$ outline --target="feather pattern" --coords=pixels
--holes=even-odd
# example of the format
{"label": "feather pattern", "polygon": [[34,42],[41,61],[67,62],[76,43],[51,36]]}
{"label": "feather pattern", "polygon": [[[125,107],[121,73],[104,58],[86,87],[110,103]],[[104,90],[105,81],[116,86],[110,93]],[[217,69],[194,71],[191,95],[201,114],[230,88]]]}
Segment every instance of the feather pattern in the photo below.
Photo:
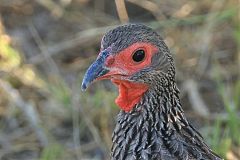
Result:
{"label": "feather pattern", "polygon": [[163,76],[159,75],[160,81],[145,93],[140,103],[130,112],[120,111],[118,117],[117,124],[112,136],[113,142],[111,156],[113,160],[124,160],[129,159],[146,160],[150,159],[163,160],[170,160],[168,159],[177,160],[181,159],[184,160],[199,160],[203,159],[220,160],[221,158],[214,154],[210,148],[205,143],[202,137],[188,122],[183,112],[179,98],[179,92],[174,81],[170,80],[167,75]]}

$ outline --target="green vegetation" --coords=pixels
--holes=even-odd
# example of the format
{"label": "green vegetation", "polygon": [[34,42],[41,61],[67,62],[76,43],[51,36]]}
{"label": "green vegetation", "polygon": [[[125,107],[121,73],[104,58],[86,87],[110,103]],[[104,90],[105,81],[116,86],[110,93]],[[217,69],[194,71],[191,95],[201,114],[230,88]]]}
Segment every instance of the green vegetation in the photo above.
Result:
{"label": "green vegetation", "polygon": [[40,160],[58,160],[62,159],[61,157],[64,153],[64,149],[60,146],[62,145],[57,144],[54,144],[50,145],[45,148],[44,149],[42,152]]}
{"label": "green vegetation", "polygon": [[226,112],[226,116],[222,117],[223,118],[219,117],[216,121],[214,127],[210,130],[207,138],[210,144],[214,150],[222,156],[226,158],[227,153],[230,152],[234,147],[235,151],[240,145],[240,139],[239,135],[240,127],[239,104],[239,98],[236,98],[240,96],[239,92],[240,88],[239,87],[240,81],[238,81],[235,86],[232,87],[232,92],[230,92],[234,94],[230,94],[229,92],[225,92],[230,88],[225,87],[225,85],[221,83],[219,83],[219,91],[224,102],[224,104]]}

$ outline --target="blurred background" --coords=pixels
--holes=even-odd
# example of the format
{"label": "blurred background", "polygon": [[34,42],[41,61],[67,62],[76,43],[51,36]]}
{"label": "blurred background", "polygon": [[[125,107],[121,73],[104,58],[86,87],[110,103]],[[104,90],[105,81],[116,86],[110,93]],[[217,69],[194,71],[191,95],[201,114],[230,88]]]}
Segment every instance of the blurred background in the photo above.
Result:
{"label": "blurred background", "polygon": [[115,26],[129,22],[134,23],[143,23],[153,28],[163,37],[170,48],[175,60],[177,69],[177,80],[178,86],[181,91],[181,100],[187,117],[201,133],[211,148],[226,159],[231,160],[240,160],[240,0],[181,0],[177,1],[171,0],[54,0],[0,0],[0,160],[101,160],[108,159],[111,142],[111,135],[119,108],[113,103],[117,95],[117,90],[108,80],[95,84],[83,93],[80,88],[83,75],[90,63],[94,61],[99,51],[101,38],[106,31]]}

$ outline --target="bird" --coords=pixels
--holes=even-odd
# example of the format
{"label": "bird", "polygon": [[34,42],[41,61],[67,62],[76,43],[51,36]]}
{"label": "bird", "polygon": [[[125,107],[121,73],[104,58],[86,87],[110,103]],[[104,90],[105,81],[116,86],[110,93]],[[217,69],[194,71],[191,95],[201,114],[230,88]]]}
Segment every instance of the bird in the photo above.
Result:
{"label": "bird", "polygon": [[83,78],[81,89],[85,90],[94,82],[106,79],[110,80],[114,84],[118,87],[119,95],[114,102],[121,108],[116,120],[116,126],[112,135],[112,143],[110,159],[115,160],[208,160],[221,160],[222,158],[212,151],[206,143],[201,135],[188,121],[183,111],[179,96],[180,92],[176,84],[174,59],[163,39],[158,33],[151,28],[143,24],[124,24],[108,31],[103,37],[101,41],[101,46],[99,54],[95,61],[88,68]]}

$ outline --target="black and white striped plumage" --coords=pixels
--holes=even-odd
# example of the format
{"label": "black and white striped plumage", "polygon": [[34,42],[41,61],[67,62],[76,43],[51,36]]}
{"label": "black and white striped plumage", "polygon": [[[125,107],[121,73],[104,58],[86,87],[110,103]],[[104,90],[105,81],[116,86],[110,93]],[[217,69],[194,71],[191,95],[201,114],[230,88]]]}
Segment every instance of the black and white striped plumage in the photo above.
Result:
{"label": "black and white striped plumage", "polygon": [[[126,25],[120,26],[106,33],[102,40],[101,49],[103,51],[111,49],[107,54],[100,56],[94,64],[88,70],[83,81],[83,90],[93,81],[98,77],[102,76],[108,72],[107,67],[102,64],[109,55],[116,55],[133,44],[140,42],[151,44],[157,48],[157,50],[151,58],[151,64],[130,75],[122,77],[125,80],[134,83],[140,83],[147,84],[149,87],[147,91],[143,94],[139,102],[133,106],[132,110],[128,112],[121,110],[118,116],[115,130],[114,130],[112,139],[113,143],[111,151],[111,160],[167,160],[191,160],[195,159],[200,160],[220,160],[221,158],[214,153],[206,144],[201,136],[189,123],[185,117],[179,98],[179,91],[176,86],[175,77],[175,69],[173,59],[168,48],[160,36],[150,28],[139,24],[130,24]],[[104,67],[96,71],[96,66],[101,63]]]}

